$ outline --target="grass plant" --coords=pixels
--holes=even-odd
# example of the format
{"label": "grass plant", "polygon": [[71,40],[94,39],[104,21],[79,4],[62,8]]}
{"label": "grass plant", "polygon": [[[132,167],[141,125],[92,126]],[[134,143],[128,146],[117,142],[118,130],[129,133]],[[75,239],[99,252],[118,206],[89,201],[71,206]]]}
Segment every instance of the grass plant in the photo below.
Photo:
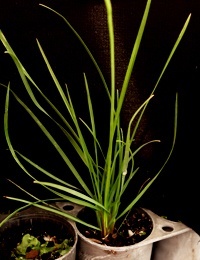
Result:
{"label": "grass plant", "polygon": [[[87,75],[83,74],[87,99],[86,110],[88,110],[90,122],[83,121],[76,112],[74,102],[71,97],[67,86],[62,86],[57,78],[39,41],[37,39],[37,45],[60,97],[58,101],[63,103],[71,119],[70,123],[55,105],[35,82],[11,47],[2,31],[0,33],[0,39],[5,47],[6,51],[11,57],[16,66],[24,86],[30,98],[29,100],[23,100],[17,93],[13,91],[10,83],[7,85],[2,84],[7,90],[5,105],[4,128],[6,138],[9,149],[13,157],[17,163],[25,173],[34,179],[34,183],[39,184],[54,193],[56,197],[90,208],[96,212],[98,226],[94,226],[79,219],[67,213],[47,205],[48,201],[42,201],[19,186],[18,187],[31,196],[31,200],[27,200],[19,198],[7,197],[9,199],[20,201],[26,205],[21,206],[23,208],[29,205],[34,205],[52,211],[83,224],[101,231],[103,237],[113,233],[116,221],[123,219],[150,187],[162,171],[170,158],[174,148],[177,131],[178,94],[176,94],[175,101],[173,138],[171,148],[167,157],[159,170],[155,173],[154,177],[146,182],[141,188],[136,196],[131,201],[128,205],[121,205],[122,198],[126,193],[127,187],[133,184],[134,177],[138,172],[139,168],[135,168],[135,156],[146,146],[154,142],[159,142],[159,140],[151,140],[143,144],[136,149],[132,151],[132,145],[135,140],[137,131],[149,102],[152,102],[154,94],[185,32],[190,20],[191,14],[188,17],[180,33],[177,38],[158,78],[148,98],[139,106],[130,119],[127,129],[123,130],[120,121],[122,109],[140,45],[147,21],[148,15],[150,10],[151,0],[147,0],[146,5],[142,19],[132,51],[131,55],[120,91],[116,89],[116,74],[115,63],[116,57],[112,5],[110,0],[104,0],[107,14],[107,20],[110,49],[110,82],[107,83],[99,66],[91,51],[78,33],[63,15],[51,8],[42,4],[40,6],[58,15],[74,33],[85,49],[92,61],[98,72],[102,82],[102,86],[106,91],[110,106],[109,114],[108,139],[106,149],[104,149],[98,138],[96,126],[96,120]],[[54,175],[18,151],[13,147],[9,131],[9,111],[10,95],[13,95],[18,102],[30,116],[38,126],[61,157],[77,181],[77,187]],[[80,159],[84,164],[89,174],[92,188],[88,184],[81,172],[78,171],[76,166],[69,158],[66,150],[62,149],[62,144],[58,143],[57,139],[51,131],[30,108],[29,102],[32,102],[38,109],[42,113],[52,120],[69,141]],[[26,168],[24,162],[28,163],[42,174],[46,175],[52,179],[52,182],[43,182],[36,180]],[[57,118],[53,117],[36,98],[35,91],[38,92],[43,99],[57,115]],[[93,141],[92,150],[84,137],[85,128],[88,131]],[[0,224],[2,224],[16,212],[20,209],[18,209]]]}

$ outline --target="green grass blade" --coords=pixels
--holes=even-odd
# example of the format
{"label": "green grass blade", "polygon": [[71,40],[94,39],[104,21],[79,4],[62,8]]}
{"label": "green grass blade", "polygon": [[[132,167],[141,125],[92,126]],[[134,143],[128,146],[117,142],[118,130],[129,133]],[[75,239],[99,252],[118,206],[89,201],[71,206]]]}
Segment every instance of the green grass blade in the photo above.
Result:
{"label": "green grass blade", "polygon": [[[50,206],[52,205],[46,206],[40,204],[38,203],[43,201],[30,202],[32,201],[24,200],[19,198],[11,197],[5,197],[8,199],[13,200],[27,204],[29,206],[34,206],[48,211],[62,216],[73,221],[75,221],[79,223],[87,226],[94,229],[99,230],[99,228],[93,225],[88,224],[88,223],[83,221],[76,217],[72,215],[60,210],[57,208]],[[18,210],[19,212],[19,209]]]}
{"label": "green grass blade", "polygon": [[68,26],[73,32],[81,43],[82,45],[85,49],[95,66],[99,74],[103,84],[110,99],[110,92],[107,85],[106,81],[102,72],[96,60],[87,46],[84,41],[78,33],[69,22],[65,17],[58,12],[51,8],[43,4],[38,4],[41,6],[47,9],[48,9],[56,14],[61,17]]}

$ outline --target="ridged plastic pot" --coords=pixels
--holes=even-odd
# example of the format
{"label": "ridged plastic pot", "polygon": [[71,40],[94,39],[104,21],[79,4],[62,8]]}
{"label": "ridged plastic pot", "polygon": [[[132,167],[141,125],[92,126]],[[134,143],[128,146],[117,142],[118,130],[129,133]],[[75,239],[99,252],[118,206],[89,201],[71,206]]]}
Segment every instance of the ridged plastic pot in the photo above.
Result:
{"label": "ridged plastic pot", "polygon": [[[53,213],[39,209],[35,207],[32,207],[27,210],[25,210],[17,214],[5,223],[0,229],[0,259],[9,260],[11,251],[17,244],[21,239],[23,235],[27,233],[27,231],[32,230],[35,235],[40,234],[47,233],[60,238],[64,240],[65,238],[69,237],[73,238],[74,242],[69,252],[61,257],[57,258],[57,260],[76,260],[76,251],[78,236],[74,225],[70,223],[67,219]],[[0,217],[3,219],[6,215]]]}

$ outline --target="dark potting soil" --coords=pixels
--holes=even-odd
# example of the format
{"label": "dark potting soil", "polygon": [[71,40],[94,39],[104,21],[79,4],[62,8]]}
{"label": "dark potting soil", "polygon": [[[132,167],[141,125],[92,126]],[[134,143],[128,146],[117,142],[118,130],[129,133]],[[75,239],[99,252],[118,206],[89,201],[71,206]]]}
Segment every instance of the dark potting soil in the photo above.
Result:
{"label": "dark potting soil", "polygon": [[[153,223],[150,217],[143,209],[139,208],[134,208],[124,220],[123,223],[117,223],[116,228],[115,226],[114,234],[110,234],[107,238],[102,238],[101,232],[87,227],[77,223],[77,227],[80,232],[86,237],[97,243],[101,244],[105,244],[109,246],[116,246],[116,247],[133,245],[143,240],[149,236],[152,231]],[[91,223],[95,225],[95,221],[96,217],[93,211],[89,211],[91,210],[85,208],[79,212],[78,217],[83,220],[89,222],[90,219]]]}

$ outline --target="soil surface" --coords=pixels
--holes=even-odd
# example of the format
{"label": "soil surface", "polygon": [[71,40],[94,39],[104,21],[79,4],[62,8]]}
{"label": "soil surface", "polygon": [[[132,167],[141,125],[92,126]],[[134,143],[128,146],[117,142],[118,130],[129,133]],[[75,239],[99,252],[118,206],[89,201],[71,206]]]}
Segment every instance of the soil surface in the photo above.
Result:
{"label": "soil surface", "polygon": [[[97,243],[101,244],[105,244],[109,246],[117,246],[115,247],[133,245],[143,240],[150,235],[152,231],[153,225],[152,221],[150,217],[143,209],[139,208],[134,208],[123,222],[124,223],[117,223],[114,234],[110,235],[106,238],[101,238],[101,232],[91,229],[78,223],[77,222],[77,227],[82,234],[86,237]],[[88,209],[84,209],[79,213],[78,217],[88,222],[89,218],[94,225],[95,214]]]}

